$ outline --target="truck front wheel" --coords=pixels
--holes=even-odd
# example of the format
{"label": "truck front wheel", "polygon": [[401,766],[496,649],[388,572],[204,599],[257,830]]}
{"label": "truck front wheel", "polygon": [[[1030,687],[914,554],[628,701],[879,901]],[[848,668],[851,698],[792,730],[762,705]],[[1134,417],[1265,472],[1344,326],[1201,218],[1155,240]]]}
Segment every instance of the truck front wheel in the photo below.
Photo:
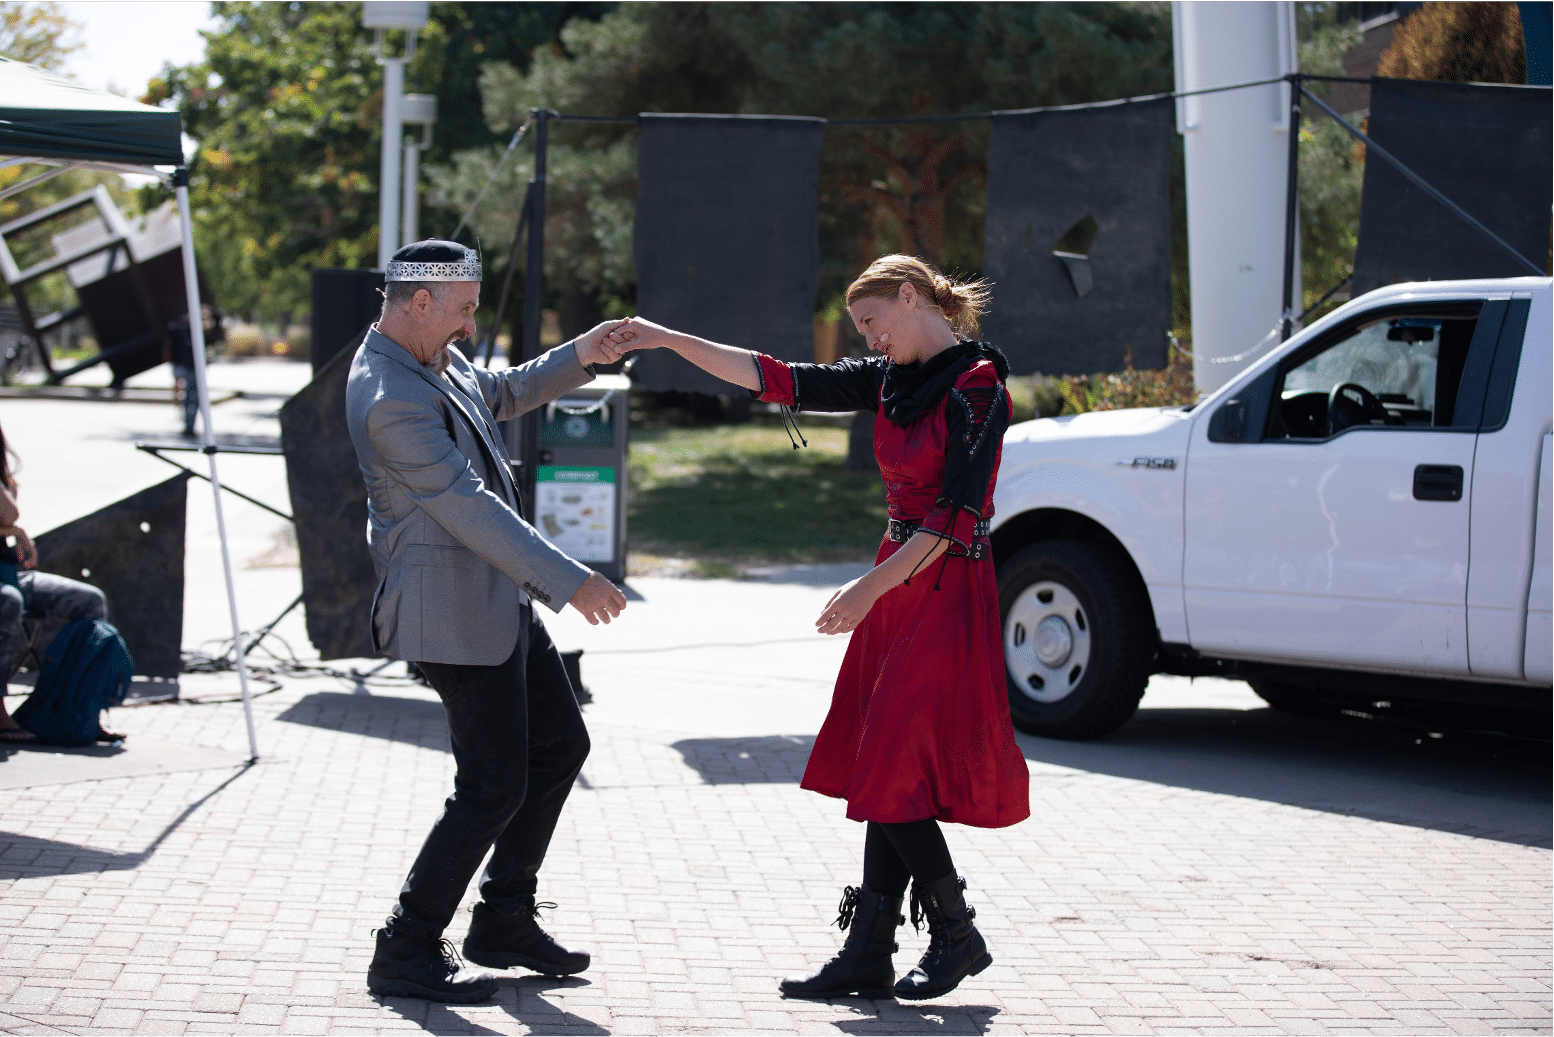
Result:
{"label": "truck front wheel", "polygon": [[1112,732],[1133,716],[1148,680],[1148,662],[1153,656],[1153,631],[1142,589],[1116,553],[1088,540],[1047,540],[1023,548],[998,568],[998,583],[1004,654],[1012,720],[1019,729],[1034,735],[1089,740]]}

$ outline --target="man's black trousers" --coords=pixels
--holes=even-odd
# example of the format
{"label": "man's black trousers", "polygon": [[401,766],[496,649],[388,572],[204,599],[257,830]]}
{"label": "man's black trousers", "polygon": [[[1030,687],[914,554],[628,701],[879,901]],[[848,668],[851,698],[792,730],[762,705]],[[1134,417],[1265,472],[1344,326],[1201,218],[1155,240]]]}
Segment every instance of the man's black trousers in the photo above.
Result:
{"label": "man's black trousers", "polygon": [[590,740],[559,654],[531,605],[523,606],[517,645],[506,662],[490,667],[422,662],[416,663],[445,704],[456,767],[455,790],[419,852],[387,924],[390,929],[418,936],[439,936],[450,923],[474,873],[488,850],[492,853],[479,889],[483,900],[500,914],[510,915],[527,907],[536,891],[537,876],[563,806],[589,752]]}

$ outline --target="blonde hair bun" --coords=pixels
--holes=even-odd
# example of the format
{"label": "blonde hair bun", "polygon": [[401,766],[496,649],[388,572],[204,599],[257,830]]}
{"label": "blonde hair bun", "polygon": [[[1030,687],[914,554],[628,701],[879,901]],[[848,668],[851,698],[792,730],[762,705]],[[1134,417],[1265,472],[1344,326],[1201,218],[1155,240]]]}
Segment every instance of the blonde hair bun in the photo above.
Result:
{"label": "blonde hair bun", "polygon": [[985,280],[963,281],[949,278],[933,265],[918,257],[898,254],[879,257],[849,286],[844,300],[849,307],[860,298],[894,298],[903,283],[912,284],[919,294],[936,306],[957,334],[972,336],[979,331],[981,317],[986,313],[991,297],[991,283]]}

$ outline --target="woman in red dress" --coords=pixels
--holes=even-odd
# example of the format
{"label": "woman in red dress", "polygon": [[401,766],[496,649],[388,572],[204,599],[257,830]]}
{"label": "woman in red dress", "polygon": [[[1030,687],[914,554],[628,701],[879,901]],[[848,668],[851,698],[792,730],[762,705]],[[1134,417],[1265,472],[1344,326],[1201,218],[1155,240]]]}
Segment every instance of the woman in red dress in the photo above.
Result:
{"label": "woman in red dress", "polygon": [[[887,494],[889,525],[872,570],[833,594],[815,625],[824,634],[852,633],[828,712],[805,771],[801,787],[848,801],[847,817],[866,823],[863,885],[845,889],[837,924],[849,933],[840,952],[815,973],[781,981],[784,996],[822,998],[852,994],[920,1000],[945,994],[992,962],[954,867],[940,821],[997,829],[1028,817],[1028,775],[1009,717],[988,526],[1003,434],[1008,424],[1007,362],[997,348],[971,339],[988,296],[985,285],[957,283],[915,257],[895,255],[878,259],[850,286],[846,298],[849,314],[877,357],[844,359],[832,365],[794,364],[660,328],[638,318],[630,326],[640,337],[627,348],[666,346],[710,373],[752,391],[759,399],[806,411],[875,410],[874,446]],[[931,943],[919,964],[897,983],[891,959],[909,878],[914,925],[926,918]]]}

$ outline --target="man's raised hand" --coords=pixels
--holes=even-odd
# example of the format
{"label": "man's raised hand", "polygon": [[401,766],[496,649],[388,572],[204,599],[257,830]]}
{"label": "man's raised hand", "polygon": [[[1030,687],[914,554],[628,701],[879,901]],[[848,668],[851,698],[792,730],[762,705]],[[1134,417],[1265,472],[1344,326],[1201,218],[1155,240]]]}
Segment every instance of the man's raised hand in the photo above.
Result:
{"label": "man's raised hand", "polygon": [[622,346],[635,338],[636,334],[629,326],[630,320],[615,320],[601,323],[586,333],[576,338],[574,345],[579,362],[584,366],[615,363],[628,351]]}
{"label": "man's raised hand", "polygon": [[591,625],[597,625],[601,622],[607,624],[626,608],[627,602],[623,594],[606,578],[597,572],[591,572],[570,600],[569,604],[583,614]]}

